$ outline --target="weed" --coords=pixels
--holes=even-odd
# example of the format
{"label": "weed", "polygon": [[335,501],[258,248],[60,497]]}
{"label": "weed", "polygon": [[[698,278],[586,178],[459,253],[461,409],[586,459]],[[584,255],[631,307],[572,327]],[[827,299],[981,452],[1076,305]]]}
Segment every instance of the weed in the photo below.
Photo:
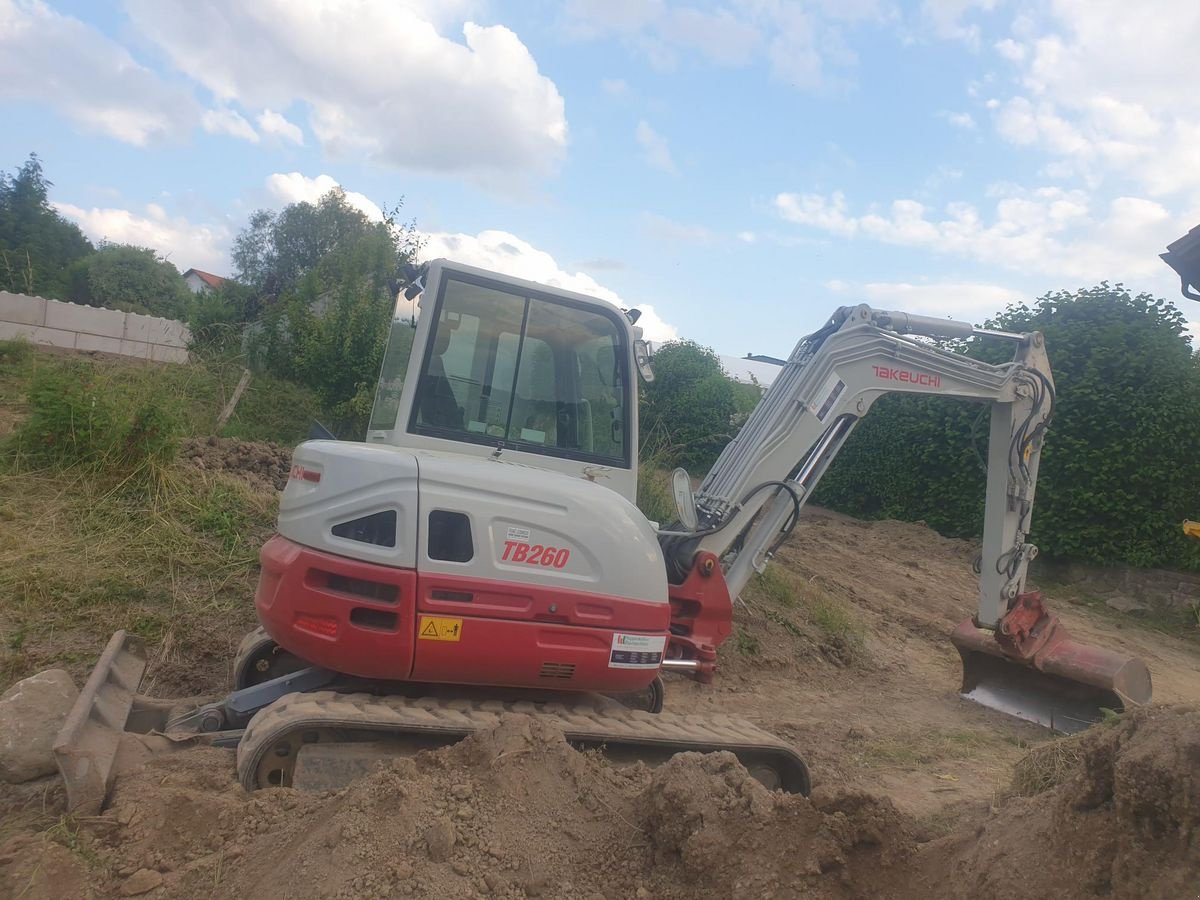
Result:
{"label": "weed", "polygon": [[16,368],[22,366],[30,360],[33,352],[33,347],[24,337],[8,340],[0,340],[0,366],[7,368]]}
{"label": "weed", "polygon": [[212,484],[199,498],[193,514],[192,522],[197,529],[218,539],[225,553],[231,553],[241,546],[249,529],[250,518],[244,494],[229,483],[220,481]]}
{"label": "weed", "polygon": [[1031,797],[1049,790],[1069,779],[1079,768],[1082,762],[1081,735],[1077,735],[1049,741],[1033,748],[1015,764],[1008,793],[1020,797]]}
{"label": "weed", "polygon": [[756,637],[740,627],[735,626],[733,635],[734,647],[739,654],[752,657],[760,655],[761,650],[760,643]]}
{"label": "weed", "polygon": [[674,521],[677,517],[671,485],[671,474],[662,468],[642,467],[639,472],[637,499],[637,505],[646,518],[662,527]]}
{"label": "weed", "polygon": [[772,609],[768,609],[764,612],[768,620],[780,626],[791,635],[798,637],[803,635],[803,631],[792,621],[777,611]]}
{"label": "weed", "polygon": [[15,653],[19,653],[25,641],[26,635],[26,630],[22,627],[17,627],[7,639],[7,646],[10,652]]}
{"label": "weed", "polygon": [[838,658],[845,662],[852,662],[862,654],[865,646],[866,627],[846,602],[835,596],[814,583],[802,582],[799,587],[799,600],[813,625],[828,637]]}
{"label": "weed", "polygon": [[61,845],[78,856],[90,867],[102,867],[101,859],[94,849],[85,841],[81,839],[81,830],[79,822],[71,815],[63,815],[44,832],[47,838]]}
{"label": "weed", "polygon": [[795,595],[786,571],[777,565],[769,564],[763,572],[755,575],[752,582],[756,592],[759,596],[780,606],[791,608],[796,605]]}

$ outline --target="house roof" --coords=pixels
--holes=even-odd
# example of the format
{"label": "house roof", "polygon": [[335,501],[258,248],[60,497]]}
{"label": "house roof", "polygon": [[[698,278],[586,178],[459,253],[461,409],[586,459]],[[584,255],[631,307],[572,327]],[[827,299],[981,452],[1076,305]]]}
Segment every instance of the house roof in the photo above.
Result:
{"label": "house roof", "polygon": [[182,277],[186,279],[190,275],[194,274],[211,287],[215,288],[219,288],[225,283],[226,279],[216,275],[196,269],[192,268],[184,272]]}

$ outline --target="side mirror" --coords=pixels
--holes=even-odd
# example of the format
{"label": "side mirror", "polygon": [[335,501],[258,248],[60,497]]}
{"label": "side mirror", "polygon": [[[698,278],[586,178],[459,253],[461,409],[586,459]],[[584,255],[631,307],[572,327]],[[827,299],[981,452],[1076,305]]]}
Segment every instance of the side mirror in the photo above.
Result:
{"label": "side mirror", "polygon": [[641,376],[645,382],[650,383],[654,382],[654,374],[650,362],[650,355],[648,346],[645,340],[638,339],[634,341],[633,345],[636,365]]}
{"label": "side mirror", "polygon": [[694,532],[698,526],[698,519],[690,476],[684,468],[677,468],[671,473],[672,491],[679,520],[687,531]]}

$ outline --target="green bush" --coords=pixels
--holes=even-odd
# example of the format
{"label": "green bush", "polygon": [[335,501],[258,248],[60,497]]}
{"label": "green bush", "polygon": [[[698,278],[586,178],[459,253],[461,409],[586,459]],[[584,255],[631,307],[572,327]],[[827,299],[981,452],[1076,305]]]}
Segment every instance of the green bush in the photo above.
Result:
{"label": "green bush", "polygon": [[643,456],[650,442],[655,444],[654,453],[662,457],[665,466],[684,465],[697,475],[705,474],[737,430],[736,415],[739,411],[739,401],[733,382],[727,377],[715,352],[692,341],[679,340],[666,343],[655,352],[652,361],[655,377],[653,383],[642,385],[641,408],[639,414]]}
{"label": "green bush", "polygon": [[99,386],[91,369],[83,364],[42,370],[35,373],[27,395],[28,416],[8,439],[8,448],[21,462],[34,468],[60,468],[83,467],[124,475],[140,472],[171,461],[178,446],[178,426],[174,418],[157,403],[147,402],[132,410],[120,408]]}

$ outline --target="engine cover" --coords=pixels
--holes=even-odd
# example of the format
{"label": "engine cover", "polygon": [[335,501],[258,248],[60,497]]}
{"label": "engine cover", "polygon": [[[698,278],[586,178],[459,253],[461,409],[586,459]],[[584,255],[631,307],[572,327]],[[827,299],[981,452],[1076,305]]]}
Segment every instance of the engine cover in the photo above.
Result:
{"label": "engine cover", "polygon": [[303,443],[294,453],[291,477],[280,504],[278,536],[264,547],[257,605],[260,621],[278,644],[317,665],[368,678],[582,690],[633,690],[650,682],[658,672],[665,649],[670,615],[663,558],[653,529],[633,504],[598,483],[504,461],[336,441]]}

